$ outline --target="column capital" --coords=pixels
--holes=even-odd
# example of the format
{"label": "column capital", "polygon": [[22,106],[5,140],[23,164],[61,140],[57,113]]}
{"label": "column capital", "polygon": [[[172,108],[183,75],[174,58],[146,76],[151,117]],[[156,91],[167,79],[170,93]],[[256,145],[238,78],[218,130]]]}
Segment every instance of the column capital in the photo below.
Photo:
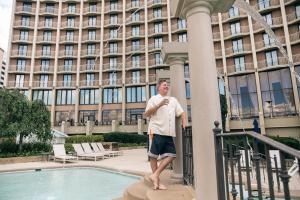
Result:
{"label": "column capital", "polygon": [[228,11],[229,9],[233,4],[235,0],[174,0],[169,2],[171,2],[171,13],[176,17],[183,18],[187,18],[187,15],[190,15],[194,13],[202,12],[206,13],[210,15],[213,13],[224,12]]}
{"label": "column capital", "polygon": [[161,51],[163,61],[168,64],[171,65],[177,64],[184,65],[185,62],[188,58],[188,52],[187,43],[177,42],[168,42],[163,44]]}

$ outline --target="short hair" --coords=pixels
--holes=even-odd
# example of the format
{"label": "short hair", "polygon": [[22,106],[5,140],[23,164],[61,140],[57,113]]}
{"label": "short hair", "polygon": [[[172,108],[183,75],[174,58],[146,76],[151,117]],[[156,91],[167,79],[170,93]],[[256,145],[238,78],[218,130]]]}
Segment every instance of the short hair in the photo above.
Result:
{"label": "short hair", "polygon": [[158,83],[157,84],[157,91],[159,88],[159,86],[165,82],[167,83],[168,81],[165,79],[159,79]]}

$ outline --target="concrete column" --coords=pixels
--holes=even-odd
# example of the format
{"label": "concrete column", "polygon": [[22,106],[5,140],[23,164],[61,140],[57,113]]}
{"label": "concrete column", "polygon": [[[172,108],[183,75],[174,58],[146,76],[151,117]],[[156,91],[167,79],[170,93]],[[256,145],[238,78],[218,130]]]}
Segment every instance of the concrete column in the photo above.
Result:
{"label": "concrete column", "polygon": [[112,132],[116,132],[116,120],[112,120],[111,127],[112,125]]}
{"label": "concrete column", "polygon": [[138,134],[141,135],[143,134],[142,127],[143,126],[142,121],[143,123],[142,119],[138,119]]}

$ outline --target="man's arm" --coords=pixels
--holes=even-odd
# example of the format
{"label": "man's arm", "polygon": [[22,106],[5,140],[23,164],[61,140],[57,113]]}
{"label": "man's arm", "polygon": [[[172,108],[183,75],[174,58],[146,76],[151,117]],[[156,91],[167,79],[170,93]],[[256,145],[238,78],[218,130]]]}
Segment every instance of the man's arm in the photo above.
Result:
{"label": "man's arm", "polygon": [[146,110],[144,114],[145,117],[149,117],[155,114],[160,107],[164,105],[167,105],[169,103],[168,99],[163,99],[159,104],[152,107]]}
{"label": "man's arm", "polygon": [[182,124],[182,128],[185,129],[186,127],[186,114],[184,111],[181,115]]}

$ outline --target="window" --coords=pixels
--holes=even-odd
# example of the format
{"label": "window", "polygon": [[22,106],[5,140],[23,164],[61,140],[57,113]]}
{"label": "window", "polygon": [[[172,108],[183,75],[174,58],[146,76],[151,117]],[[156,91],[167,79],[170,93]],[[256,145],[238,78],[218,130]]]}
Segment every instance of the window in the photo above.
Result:
{"label": "window", "polygon": [[262,72],[259,74],[260,78],[261,91],[262,95],[262,100],[264,112],[265,117],[272,117],[281,116],[292,115],[296,113],[295,109],[295,105],[291,80],[290,73],[290,69],[282,69],[274,71]]}
{"label": "window", "polygon": [[243,50],[243,40],[241,39],[237,39],[239,40],[234,40],[232,41],[233,51],[235,53],[242,52]]}
{"label": "window", "polygon": [[118,34],[118,29],[116,28],[112,28],[114,29],[110,29],[109,35],[110,33],[110,39],[114,39],[117,38]]}
{"label": "window", "polygon": [[79,121],[82,123],[86,123],[88,121],[98,121],[97,118],[97,111],[93,110],[88,110],[90,111],[79,111]]}
{"label": "window", "polygon": [[186,94],[186,98],[189,99],[191,98],[190,86],[190,82],[185,82],[185,88]]}
{"label": "window", "polygon": [[258,4],[259,10],[264,9],[270,7],[270,0],[258,0]]}
{"label": "window", "polygon": [[96,31],[94,30],[88,30],[88,40],[96,40]]}
{"label": "window", "polygon": [[154,8],[153,10],[153,14],[154,18],[158,18],[162,17],[162,9],[160,8]]}
{"label": "window", "polygon": [[29,2],[24,2],[23,5],[23,11],[27,12],[31,12],[32,10],[32,4]]}
{"label": "window", "polygon": [[113,14],[111,15],[110,16],[110,24],[115,25],[118,23],[118,18],[117,14]]}
{"label": "window", "polygon": [[157,90],[156,85],[149,85],[150,98],[151,97],[155,95],[157,95]]}
{"label": "window", "polygon": [[140,19],[140,14],[138,10],[137,12],[133,12],[131,17],[133,22],[139,21]]}
{"label": "window", "polygon": [[177,25],[178,29],[185,29],[186,27],[186,20],[182,19],[178,19],[177,21]]}
{"label": "window", "polygon": [[42,48],[42,55],[45,56],[50,56],[51,54],[51,46],[49,45],[43,45]]}
{"label": "window", "polygon": [[134,7],[138,7],[139,5],[139,0],[131,0],[131,6]]}
{"label": "window", "polygon": [[26,60],[22,59],[18,59],[17,62],[17,71],[25,71],[26,65]]}
{"label": "window", "polygon": [[52,27],[52,20],[53,22],[52,17],[45,17],[45,19],[44,26],[47,27]]}
{"label": "window", "polygon": [[132,82],[133,84],[140,83],[140,71],[133,71],[132,74]]}
{"label": "window", "polygon": [[163,62],[161,56],[161,54],[159,53],[155,53],[154,55],[155,61],[155,65],[161,65]]}
{"label": "window", "polygon": [[232,17],[239,16],[239,9],[235,7],[231,7],[229,10],[229,17]]}
{"label": "window", "polygon": [[70,122],[70,125],[73,126],[74,126],[74,111],[58,111],[56,112],[55,113],[55,124],[57,125],[61,125],[62,120],[63,121],[68,122]]}
{"label": "window", "polygon": [[184,66],[184,77],[188,79],[189,78],[190,78],[189,66],[190,65],[186,64]]}
{"label": "window", "polygon": [[109,89],[103,89],[103,103],[105,104],[118,103],[122,103],[122,88],[111,88]]}
{"label": "window", "polygon": [[103,110],[102,113],[102,122],[104,125],[108,125],[112,123],[111,122],[112,120],[116,120],[118,122],[122,122],[122,111],[120,110],[113,109],[115,110]]}
{"label": "window", "polygon": [[49,13],[54,13],[54,4],[50,3],[46,3],[46,12]]}
{"label": "window", "polygon": [[183,34],[178,34],[178,41],[181,42],[187,42],[187,33],[181,33]]}
{"label": "window", "polygon": [[139,36],[140,34],[140,27],[138,26],[132,26],[132,36]]}
{"label": "window", "polygon": [[275,42],[274,39],[270,38],[268,34],[266,33],[264,33],[263,36],[264,43],[265,47],[271,46],[274,45]]}
{"label": "window", "polygon": [[68,4],[68,13],[75,13],[76,11],[76,4],[71,3],[73,4]]}
{"label": "window", "polygon": [[51,105],[52,99],[52,91],[50,90],[33,90],[33,95],[32,99],[35,100],[39,100],[43,101],[45,105]]}
{"label": "window", "polygon": [[41,59],[41,71],[49,71],[50,61],[51,60],[47,60],[43,59],[42,61]]}
{"label": "window", "polygon": [[52,37],[52,32],[50,31],[44,31],[43,36],[43,40],[46,41],[51,41]]}
{"label": "window", "polygon": [[67,87],[65,86],[71,86],[72,79],[72,75],[68,74],[67,75],[63,75],[63,86]]}
{"label": "window", "polygon": [[113,72],[109,73],[109,81],[110,85],[116,85],[117,81],[117,73]]}
{"label": "window", "polygon": [[109,63],[110,69],[116,69],[117,67],[117,58],[115,57],[111,58],[109,58]]}
{"label": "window", "polygon": [[75,25],[75,18],[73,17],[67,17],[67,26],[70,27],[74,27]]}
{"label": "window", "polygon": [[118,48],[118,44],[115,42],[111,43],[109,43],[109,49],[110,53],[117,53]]}
{"label": "window", "polygon": [[80,103],[81,105],[86,104],[98,104],[99,102],[99,90],[97,89],[81,89],[80,92]]}
{"label": "window", "polygon": [[224,79],[222,79],[218,77],[218,84],[219,94],[224,95],[225,95],[225,90],[224,77],[222,78]]}
{"label": "window", "polygon": [[270,13],[268,14],[263,15],[264,20],[266,21],[268,25],[272,25],[272,14]]}
{"label": "window", "polygon": [[29,32],[27,31],[20,31],[20,38],[18,39],[25,41],[29,40],[28,39]]}
{"label": "window", "polygon": [[110,1],[110,9],[111,11],[119,9],[118,8],[118,1],[117,1],[113,0],[115,1]]}
{"label": "window", "polygon": [[87,70],[94,70],[95,68],[95,63],[96,65],[95,60],[96,59],[87,59]]}
{"label": "window", "polygon": [[270,67],[268,66],[273,66],[278,65],[277,51],[276,50],[272,50],[274,51],[265,52],[266,62],[267,66]]}
{"label": "window", "polygon": [[87,51],[88,55],[95,55],[96,53],[96,45],[94,44],[88,44],[87,47]]}
{"label": "window", "polygon": [[244,118],[250,118],[257,117],[258,115],[258,106],[257,93],[255,80],[255,76],[254,74],[250,74],[248,75],[238,76],[232,77],[228,77],[229,85],[229,90],[232,96],[233,101],[234,103],[231,102],[231,115],[233,119]]}
{"label": "window", "polygon": [[66,31],[66,37],[67,41],[73,41],[74,39],[74,31]]}
{"label": "window", "polygon": [[86,74],[86,78],[87,84],[88,86],[92,86],[95,85],[95,74],[91,73],[92,74]]}
{"label": "window", "polygon": [[95,3],[89,3],[89,12],[97,12],[97,4]]}
{"label": "window", "polygon": [[19,45],[18,48],[18,52],[20,56],[26,56],[27,54],[27,45]]}
{"label": "window", "polygon": [[75,90],[57,90],[56,93],[56,105],[75,104]]}
{"label": "window", "polygon": [[142,119],[143,117],[144,109],[126,109],[126,115],[125,124],[129,125],[138,124],[138,119]]}
{"label": "window", "polygon": [[131,57],[132,63],[132,67],[140,67],[140,56],[138,55],[134,56]]}
{"label": "window", "polygon": [[163,32],[163,23],[161,22],[158,22],[154,23],[154,31],[155,33],[159,33]]}
{"label": "window", "polygon": [[132,43],[132,50],[134,51],[138,51],[140,48],[140,40],[133,40]]}
{"label": "window", "polygon": [[157,37],[159,38],[154,38],[154,48],[161,48],[163,43],[163,38],[161,37]]}
{"label": "window", "polygon": [[72,70],[73,60],[69,59],[65,59],[67,60],[64,60],[64,70],[67,71],[71,71]]}
{"label": "window", "polygon": [[23,87],[24,85],[24,77],[26,76],[22,75],[18,75],[20,74],[16,75],[16,80],[15,85],[16,83],[15,87]]}
{"label": "window", "polygon": [[40,75],[40,83],[39,87],[48,87],[48,75]]}
{"label": "window", "polygon": [[127,99],[126,98],[127,103],[144,102],[146,101],[146,97],[145,86],[141,86],[139,87],[127,87],[126,90],[126,97]]}
{"label": "window", "polygon": [[21,26],[26,26],[26,27],[30,26],[30,17],[28,16],[22,16],[21,19]]}
{"label": "window", "polygon": [[91,16],[89,17],[88,18],[88,26],[95,27],[96,25],[96,17],[95,16]]}
{"label": "window", "polygon": [[245,57],[236,57],[235,59],[234,57],[235,71],[238,72],[245,71]]}
{"label": "window", "polygon": [[238,22],[230,24],[231,32],[232,35],[235,35],[241,33],[241,31],[240,22]]}
{"label": "window", "polygon": [[300,18],[300,5],[297,5],[296,8],[296,17],[297,19]]}
{"label": "window", "polygon": [[74,55],[73,54],[73,45],[65,45],[65,55],[70,56]]}

